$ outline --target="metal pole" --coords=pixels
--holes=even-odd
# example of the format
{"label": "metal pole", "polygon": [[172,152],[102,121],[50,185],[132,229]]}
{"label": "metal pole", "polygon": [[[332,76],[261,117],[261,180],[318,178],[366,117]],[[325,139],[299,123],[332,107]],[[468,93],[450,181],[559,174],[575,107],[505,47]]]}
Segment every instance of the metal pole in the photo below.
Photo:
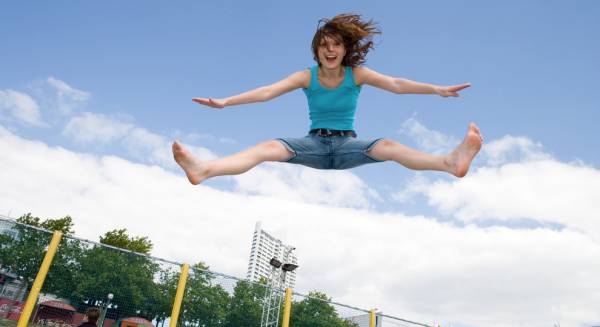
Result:
{"label": "metal pole", "polygon": [[52,238],[39,270],[34,281],[22,312],[17,324],[17,327],[26,327],[42,287],[48,271],[53,259],[63,234],[59,231],[55,231]]}
{"label": "metal pole", "polygon": [[369,326],[372,327],[376,327],[376,316],[375,309],[371,309],[369,313],[370,317],[370,321]]}
{"label": "metal pole", "polygon": [[170,321],[169,327],[176,327],[179,316],[180,311],[185,289],[185,287],[189,271],[189,264],[185,263],[182,266],[179,280],[171,316]]}
{"label": "metal pole", "polygon": [[111,293],[110,292],[107,296],[108,301],[104,307],[103,311],[102,311],[100,319],[97,321],[96,325],[99,327],[103,327],[107,312],[110,306],[111,302],[111,301],[113,298],[113,294]]}
{"label": "metal pole", "polygon": [[284,310],[283,314],[282,327],[289,327],[289,323],[291,310],[292,290],[291,288],[286,288],[285,295]]}
{"label": "metal pole", "polygon": [[103,327],[105,317],[107,309],[107,307],[105,306],[102,311],[100,317],[96,323],[96,326],[99,327]]}

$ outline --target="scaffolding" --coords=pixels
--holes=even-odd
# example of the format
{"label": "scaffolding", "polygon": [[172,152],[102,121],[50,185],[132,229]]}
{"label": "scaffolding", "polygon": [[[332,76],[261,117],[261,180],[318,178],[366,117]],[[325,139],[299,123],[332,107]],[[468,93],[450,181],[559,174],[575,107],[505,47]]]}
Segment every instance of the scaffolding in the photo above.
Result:
{"label": "scaffolding", "polygon": [[279,327],[280,314],[284,295],[283,291],[285,284],[286,273],[295,269],[297,266],[293,264],[285,263],[288,259],[290,254],[295,248],[290,246],[286,246],[284,256],[283,255],[284,264],[275,258],[272,258],[270,262],[271,270],[269,277],[269,282],[263,302],[263,309],[261,319],[261,327]]}

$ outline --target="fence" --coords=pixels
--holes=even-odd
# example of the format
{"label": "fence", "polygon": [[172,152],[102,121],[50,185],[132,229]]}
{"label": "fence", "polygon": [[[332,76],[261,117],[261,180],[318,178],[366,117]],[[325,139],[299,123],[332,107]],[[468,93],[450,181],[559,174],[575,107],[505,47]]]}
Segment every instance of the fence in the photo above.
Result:
{"label": "fence", "polygon": [[[330,301],[324,294],[316,293],[305,295],[282,289],[270,289],[267,284],[248,281],[209,270],[201,264],[191,266],[121,249],[115,247],[19,223],[9,218],[0,217],[0,327],[53,326],[77,326],[82,323],[86,310],[91,307],[100,308],[100,316],[96,324],[100,327],[174,327],[178,326],[201,327],[289,327],[331,327],[432,326]],[[271,316],[271,321],[266,315],[265,297],[269,294],[281,298]]]}

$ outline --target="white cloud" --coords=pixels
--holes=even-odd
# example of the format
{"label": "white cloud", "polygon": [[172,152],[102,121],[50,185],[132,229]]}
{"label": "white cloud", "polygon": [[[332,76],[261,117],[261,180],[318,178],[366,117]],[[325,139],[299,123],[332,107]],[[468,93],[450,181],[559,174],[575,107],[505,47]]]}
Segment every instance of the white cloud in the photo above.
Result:
{"label": "white cloud", "polygon": [[498,140],[485,144],[481,154],[487,165],[473,170],[463,179],[443,179],[432,181],[420,177],[409,183],[407,188],[394,195],[397,200],[406,201],[411,195],[422,194],[427,197],[429,204],[442,211],[466,222],[489,219],[506,220],[528,218],[544,223],[558,223],[574,229],[600,234],[600,223],[598,213],[600,209],[600,170],[577,162],[569,163],[558,161],[542,151],[542,146],[524,137],[506,136]]}
{"label": "white cloud", "polygon": [[171,151],[170,141],[160,135],[151,132],[145,129],[137,127],[131,130],[129,134],[123,139],[123,143],[127,149],[137,157],[140,158],[147,157],[150,162],[156,163],[167,167],[172,164],[174,165],[173,158]]}
{"label": "white cloud", "polygon": [[392,193],[392,199],[403,203],[407,203],[411,201],[415,195],[422,193],[429,186],[430,182],[422,173],[416,172],[412,179],[408,181],[402,190]]}
{"label": "white cloud", "polygon": [[83,144],[98,143],[104,145],[113,142],[122,138],[129,133],[134,127],[132,124],[120,122],[103,115],[86,112],[81,115],[70,119],[67,123],[63,131],[63,135],[70,137],[75,142]]}
{"label": "white cloud", "polygon": [[[63,131],[63,135],[67,136],[77,143],[89,145],[104,145],[116,144],[120,145],[133,157],[145,163],[157,164],[170,169],[177,169],[177,166],[173,159],[171,149],[171,140],[161,135],[149,131],[143,128],[138,127],[132,123],[124,122],[116,118],[100,114],[86,112],[81,115],[73,117],[68,121]],[[193,153],[204,159],[213,159],[217,156],[208,149],[189,145],[186,145]]]}
{"label": "white cloud", "polygon": [[68,115],[72,114],[73,110],[84,105],[90,97],[90,93],[85,91],[79,90],[75,88],[60,80],[53,77],[46,78],[46,82],[55,92],[55,105],[59,112],[64,115]]}
{"label": "white cloud", "polygon": [[4,115],[6,113],[19,122],[34,126],[43,126],[47,125],[42,122],[39,107],[36,101],[28,95],[23,93],[8,89],[4,91],[0,90],[0,114]]}
{"label": "white cloud", "polygon": [[494,218],[506,220],[524,218],[529,218],[543,222],[556,222],[572,228],[591,231],[596,234],[600,233],[600,223],[598,214],[600,210],[600,170],[578,164],[564,163],[554,160],[537,160],[517,163],[508,163],[498,167],[482,167],[473,172],[466,179],[451,181],[437,181],[421,189],[428,198],[430,204],[465,221]]}
{"label": "white cloud", "polygon": [[[285,199],[298,200],[314,203],[362,208],[372,207],[371,202],[380,199],[376,191],[368,186],[357,176],[347,171],[320,171],[300,166],[284,164],[264,164],[244,174],[232,177],[236,191],[246,194],[272,196]],[[85,145],[121,145],[131,157],[143,163],[157,164],[164,168],[175,170],[180,170],[173,159],[171,148],[171,140],[163,136],[112,117],[100,114],[86,112],[79,116],[72,117],[62,132],[76,142]],[[217,158],[216,154],[206,148],[184,144],[190,151],[203,160],[209,160]],[[195,134],[196,138],[206,139],[211,136]]]}
{"label": "white cloud", "polygon": [[49,123],[42,121],[40,107],[43,108],[44,113],[51,116],[54,112],[48,109],[54,108],[61,116],[68,116],[72,114],[75,109],[84,106],[90,97],[90,93],[80,90],[74,88],[63,81],[50,76],[46,80],[33,83],[32,90],[35,95],[35,99],[30,95],[12,90],[0,90],[0,112],[2,120],[9,123],[12,121],[3,116],[7,115],[21,123],[32,126],[48,126],[56,124],[50,119],[46,119]]}
{"label": "white cloud", "polygon": [[347,171],[321,171],[300,166],[278,163],[268,164],[257,167],[246,173],[234,177],[236,184],[236,190],[243,193],[264,195],[273,197],[320,204],[364,208],[373,207],[369,202],[381,199],[376,191],[367,186],[365,182],[355,175]]}
{"label": "white cloud", "polygon": [[211,134],[203,133],[190,133],[184,134],[179,132],[178,134],[181,138],[190,142],[218,142],[222,144],[237,144],[238,142],[234,139],[227,137],[218,137]]}
{"label": "white cloud", "polygon": [[460,139],[453,136],[448,135],[429,129],[419,122],[415,117],[411,117],[403,123],[400,132],[407,135],[413,139],[421,150],[436,154],[447,153],[454,149],[460,142]]}
{"label": "white cloud", "polygon": [[94,239],[109,229],[127,228],[132,235],[148,236],[155,244],[154,254],[168,259],[191,262],[204,260],[216,270],[239,276],[245,275],[255,220],[261,220],[268,231],[286,231],[286,242],[296,245],[300,266],[297,280],[298,288],[302,293],[315,289],[326,292],[337,301],[365,308],[378,307],[385,313],[425,322],[457,323],[481,326],[549,326],[558,321],[564,326],[598,323],[596,303],[600,302],[600,243],[587,234],[576,230],[523,229],[463,227],[442,224],[430,218],[406,216],[400,213],[378,213],[366,210],[319,205],[268,195],[255,196],[218,190],[205,186],[190,186],[184,177],[155,166],[137,164],[112,156],[102,157],[82,154],[24,139],[0,127],[0,152],[11,155],[0,156],[0,211],[16,214],[31,212],[38,216],[54,218],[69,214],[73,216],[79,236]]}
{"label": "white cloud", "polygon": [[482,149],[482,154],[487,160],[487,165],[498,165],[509,162],[541,160],[546,159],[551,159],[550,155],[543,152],[543,148],[540,143],[536,143],[525,137],[518,137],[507,135],[499,139],[484,145]]}

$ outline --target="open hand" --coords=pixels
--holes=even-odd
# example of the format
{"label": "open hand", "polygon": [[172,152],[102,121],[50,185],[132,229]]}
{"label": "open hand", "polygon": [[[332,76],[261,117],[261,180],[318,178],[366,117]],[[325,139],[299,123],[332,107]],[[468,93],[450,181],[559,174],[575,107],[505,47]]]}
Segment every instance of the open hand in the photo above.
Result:
{"label": "open hand", "polygon": [[203,98],[193,98],[192,101],[204,105],[214,108],[216,108],[220,109],[225,107],[225,100],[221,99]]}
{"label": "open hand", "polygon": [[443,97],[447,97],[451,96],[453,97],[457,97],[459,96],[458,91],[460,91],[471,86],[471,84],[469,83],[465,83],[465,84],[450,86],[437,87],[435,91],[436,93],[437,94]]}

